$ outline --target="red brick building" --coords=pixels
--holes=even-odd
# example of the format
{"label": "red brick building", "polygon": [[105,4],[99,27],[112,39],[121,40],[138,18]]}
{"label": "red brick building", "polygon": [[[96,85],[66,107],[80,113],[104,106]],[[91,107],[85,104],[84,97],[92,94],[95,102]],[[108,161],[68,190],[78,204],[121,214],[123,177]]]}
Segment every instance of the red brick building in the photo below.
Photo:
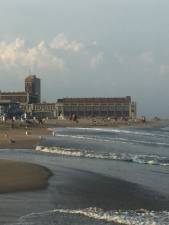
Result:
{"label": "red brick building", "polygon": [[132,118],[136,116],[136,105],[135,103],[131,101],[131,96],[126,96],[128,97],[118,98],[68,98],[58,99],[58,103],[62,104],[62,112],[64,116],[65,117],[69,117],[73,114],[74,114],[79,117],[110,117],[117,118],[121,117],[126,118]]}

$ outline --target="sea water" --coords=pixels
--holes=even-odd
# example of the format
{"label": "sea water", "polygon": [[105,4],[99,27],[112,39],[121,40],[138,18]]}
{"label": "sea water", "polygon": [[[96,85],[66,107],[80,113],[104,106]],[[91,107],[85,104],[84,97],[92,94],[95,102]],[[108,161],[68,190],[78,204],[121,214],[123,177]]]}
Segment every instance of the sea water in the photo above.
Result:
{"label": "sea water", "polygon": [[33,192],[29,192],[5,194],[0,194],[0,220],[1,224],[40,225],[69,224],[101,224],[152,225],[169,225],[169,130],[169,126],[158,128],[144,128],[140,129],[132,128],[119,129],[109,128],[58,128],[50,130],[53,136],[43,138],[35,150],[1,150],[0,153],[1,158],[8,158],[37,163],[47,167],[53,171],[53,177],[49,180],[49,185],[47,189]]}

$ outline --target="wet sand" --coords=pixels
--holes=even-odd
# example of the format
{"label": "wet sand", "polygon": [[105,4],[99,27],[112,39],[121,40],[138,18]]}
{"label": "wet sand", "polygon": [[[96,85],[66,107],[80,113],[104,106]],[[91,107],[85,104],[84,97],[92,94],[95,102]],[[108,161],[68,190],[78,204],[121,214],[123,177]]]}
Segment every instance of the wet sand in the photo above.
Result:
{"label": "wet sand", "polygon": [[[56,189],[57,187],[57,203],[63,207],[66,205],[67,208],[83,208],[94,207],[101,208],[105,210],[138,210],[142,209],[151,210],[169,210],[169,197],[161,194],[155,191],[153,191],[140,185],[123,180],[102,175],[97,173],[74,169],[66,168],[61,166],[57,168],[58,181],[59,185],[56,187],[50,187]],[[58,194],[59,192],[60,198],[58,198]]]}
{"label": "wet sand", "polygon": [[29,163],[15,161],[9,160],[0,159],[0,193],[16,192],[20,191],[33,190],[42,188],[46,187],[48,183],[48,179],[52,174],[47,168],[37,165]]}
{"label": "wet sand", "polygon": [[[51,172],[45,168],[40,166],[31,164],[23,163],[12,161],[8,161],[0,160],[0,193],[5,192],[11,192],[29,190],[46,187],[48,179],[51,174]],[[73,121],[63,121],[49,120],[45,127],[35,127],[27,129],[23,128],[0,128],[0,149],[34,149],[36,145],[40,140],[40,138],[50,133],[46,127],[68,126],[72,125],[73,126],[88,126],[91,121],[88,120],[77,123]],[[26,131],[28,131],[28,135],[26,135]],[[117,201],[115,205],[119,205]],[[93,192],[92,195],[93,197]]]}
{"label": "wet sand", "polygon": [[[82,170],[83,169],[72,169],[71,167],[73,163],[67,164],[69,160],[65,159],[65,163],[60,162],[60,159],[53,161],[47,158],[47,163],[44,165],[50,168],[54,175],[51,180],[48,192],[52,197],[52,202],[47,195],[46,199],[50,201],[51,207],[46,207],[46,201],[41,205],[42,209],[39,209],[39,202],[44,199],[44,195],[39,193],[39,199],[37,196],[37,192],[32,193],[32,198],[30,202],[30,195],[26,210],[22,207],[14,213],[18,217],[37,210],[42,211],[46,208],[54,208],[58,206],[62,208],[82,208],[95,207],[102,208],[105,210],[130,210],[132,209],[140,211],[140,209],[159,210],[169,210],[169,201],[168,196],[164,196],[141,185],[102,175],[98,173],[90,172],[90,168]],[[0,184],[0,193],[6,192],[27,191],[46,187],[48,179],[51,174],[46,168],[37,165],[22,163],[15,161],[7,161],[0,160],[0,179],[2,186]],[[39,136],[48,134],[47,128],[37,128],[32,130],[30,135],[26,136],[22,129],[11,129],[7,134],[16,139],[20,149],[25,145],[30,149],[39,140]],[[9,211],[11,212],[15,211],[16,205],[12,200],[8,206]],[[6,148],[18,148],[12,144],[6,143]],[[101,224],[103,223],[93,220],[93,223],[89,221],[85,224]],[[6,212],[6,208],[2,204],[0,212]],[[66,220],[63,215],[60,224],[64,224]],[[36,205],[34,209],[32,205],[32,201]],[[36,163],[41,163],[40,157]],[[27,142],[31,144],[28,147]],[[97,164],[97,168],[99,168],[98,161]],[[81,221],[81,217],[79,217],[79,221]],[[78,219],[75,216],[75,221]],[[26,196],[27,192],[23,194]],[[17,200],[19,197],[17,194]]]}
{"label": "wet sand", "polygon": [[[40,139],[40,137],[42,137],[49,134],[49,132],[47,128],[33,128],[28,130],[22,129],[24,128],[18,128],[14,129],[1,129],[0,132],[0,149],[34,149],[36,145]],[[27,132],[27,134],[26,135],[26,130]]]}
{"label": "wet sand", "polygon": [[[42,137],[50,134],[50,132],[47,128],[68,127],[95,127],[124,128],[128,128],[132,127],[139,128],[145,128],[160,127],[164,125],[169,124],[169,120],[164,120],[156,121],[152,120],[145,123],[136,122],[118,121],[103,119],[95,119],[89,118],[91,119],[79,119],[78,121],[64,120],[60,120],[54,119],[48,120],[42,125],[38,125],[38,124],[31,126],[27,128],[23,127],[23,124],[21,128],[18,121],[15,124],[15,128],[11,128],[10,122],[9,121],[6,125],[0,124],[0,149],[34,149],[36,145],[39,141],[41,136]],[[26,130],[28,133],[28,135],[26,135]]]}
{"label": "wet sand", "polygon": [[[34,190],[44,188],[48,185],[48,179],[52,173],[46,168],[39,165],[28,163],[20,162],[9,160],[4,160],[0,159],[0,193],[14,192],[23,191]],[[28,135],[26,135],[26,130],[22,128],[18,129],[0,129],[0,149],[33,149],[37,143],[41,139],[38,137],[49,134],[49,131],[45,128],[34,128],[28,130]]]}

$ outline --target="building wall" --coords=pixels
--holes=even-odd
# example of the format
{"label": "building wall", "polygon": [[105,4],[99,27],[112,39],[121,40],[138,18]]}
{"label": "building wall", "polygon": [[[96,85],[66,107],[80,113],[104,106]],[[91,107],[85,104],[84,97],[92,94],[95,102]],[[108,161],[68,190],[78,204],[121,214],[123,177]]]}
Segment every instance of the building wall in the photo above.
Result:
{"label": "building wall", "polygon": [[6,117],[11,118],[13,117],[11,116],[17,116],[21,115],[22,111],[21,111],[19,103],[11,101],[12,100],[0,100],[0,115],[4,115],[5,113]]}
{"label": "building wall", "polygon": [[3,100],[9,100],[15,102],[22,103],[20,104],[35,103],[40,103],[41,97],[41,90],[40,79],[35,76],[27,76],[25,80],[25,91],[19,92],[0,92],[0,99]]}
{"label": "building wall", "polygon": [[131,101],[131,96],[126,96],[128,97],[120,98],[71,98],[59,99],[58,102],[63,104],[63,114],[65,117],[69,117],[73,114],[74,114],[79,117],[110,117],[117,118],[121,117],[126,118],[133,118],[133,117],[136,113],[135,111],[136,109]]}
{"label": "building wall", "polygon": [[63,107],[64,116],[68,117],[69,116],[72,114],[75,114],[80,117],[102,117],[106,116],[115,117],[129,117],[130,113],[130,105],[128,104],[76,104],[68,105],[70,104],[65,104]]}
{"label": "building wall", "polygon": [[37,78],[34,74],[33,76],[31,75],[25,78],[25,92],[29,93],[30,96],[29,103],[40,103],[41,99],[41,83],[39,78]]}
{"label": "building wall", "polygon": [[43,118],[47,117],[51,118],[55,118],[61,116],[65,117],[66,118],[70,118],[74,113],[78,118],[91,117],[102,117],[121,118],[121,117],[129,119],[130,118],[135,118],[136,116],[136,106],[135,102],[131,102],[131,98],[123,98],[109,99],[107,102],[107,99],[103,98],[92,101],[88,97],[88,99],[81,101],[81,99],[75,101],[75,103],[72,98],[70,102],[69,99],[63,100],[65,99],[59,99],[57,103],[35,103],[26,105],[25,111],[31,115],[36,117]]}
{"label": "building wall", "polygon": [[26,92],[1,92],[0,95],[0,99],[3,100],[9,100],[14,102],[25,103],[23,104],[27,103],[28,97]]}
{"label": "building wall", "polygon": [[137,106],[136,102],[132,102],[131,105],[131,109],[130,114],[131,116],[130,117],[134,119],[138,118],[137,117]]}
{"label": "building wall", "polygon": [[52,118],[56,118],[57,116],[57,110],[56,103],[32,103],[34,104],[29,104],[25,106],[25,111],[33,117],[40,118],[47,118],[45,117]]}

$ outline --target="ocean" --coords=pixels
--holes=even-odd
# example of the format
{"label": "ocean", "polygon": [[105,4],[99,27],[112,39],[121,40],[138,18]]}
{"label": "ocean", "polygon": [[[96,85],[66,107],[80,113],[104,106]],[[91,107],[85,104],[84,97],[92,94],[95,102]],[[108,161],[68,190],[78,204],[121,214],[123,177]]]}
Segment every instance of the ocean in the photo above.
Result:
{"label": "ocean", "polygon": [[169,125],[156,128],[56,128],[51,130],[51,136],[41,138],[39,143],[35,150],[0,150],[0,158],[12,159],[36,163],[47,167],[54,173],[50,179],[48,188],[44,190],[26,192],[10,193],[0,195],[0,224],[11,225],[97,225],[121,224],[130,225],[169,225]]}

